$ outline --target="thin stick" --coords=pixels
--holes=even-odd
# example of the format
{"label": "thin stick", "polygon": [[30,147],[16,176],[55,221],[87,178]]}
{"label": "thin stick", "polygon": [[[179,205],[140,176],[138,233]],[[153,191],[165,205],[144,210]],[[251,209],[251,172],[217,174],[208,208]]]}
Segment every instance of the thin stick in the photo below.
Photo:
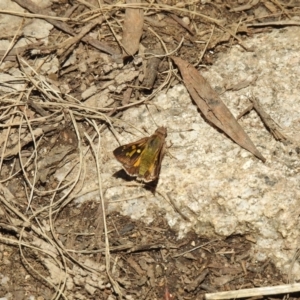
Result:
{"label": "thin stick", "polygon": [[258,99],[255,97],[251,97],[250,100],[253,104],[253,106],[255,110],[259,115],[261,119],[265,125],[270,131],[275,138],[277,140],[282,141],[287,139],[278,129],[279,126],[278,126],[268,113],[266,113],[260,104]]}
{"label": "thin stick", "polygon": [[258,23],[254,23],[246,24],[248,28],[249,27],[257,27],[274,26],[299,26],[300,24],[300,22],[299,21],[291,20],[284,20],[280,21],[266,22]]}
{"label": "thin stick", "polygon": [[296,284],[292,284],[273,286],[263,287],[257,288],[243,289],[239,290],[222,292],[205,294],[205,299],[209,300],[214,299],[227,299],[246,298],[258,296],[274,295],[279,294],[287,294],[300,291],[300,283],[294,283]]}

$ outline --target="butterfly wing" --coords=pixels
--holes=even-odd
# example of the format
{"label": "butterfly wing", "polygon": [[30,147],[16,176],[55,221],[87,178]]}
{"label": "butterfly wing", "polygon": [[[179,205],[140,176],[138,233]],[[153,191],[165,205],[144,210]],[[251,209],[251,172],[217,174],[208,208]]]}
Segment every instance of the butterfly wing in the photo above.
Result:
{"label": "butterfly wing", "polygon": [[158,178],[159,172],[160,172],[161,164],[162,159],[165,153],[165,142],[163,139],[160,146],[158,150],[157,148],[157,152],[155,156],[155,159],[148,169],[145,173],[143,178],[140,179],[144,181],[145,182],[150,182]]}
{"label": "butterfly wing", "polygon": [[141,154],[145,148],[148,140],[150,138],[146,137],[135,142],[120,146],[113,151],[113,153],[117,160],[122,163],[124,168],[128,175],[133,176],[138,176],[141,158]]}
{"label": "butterfly wing", "polygon": [[164,127],[158,127],[154,134],[149,137],[143,138],[135,142],[117,147],[113,152],[117,160],[123,164],[123,167],[128,175],[133,176],[137,176],[137,179],[145,182],[149,182],[154,180],[158,177],[160,169],[161,162],[165,151],[165,139],[167,135],[167,129]]}

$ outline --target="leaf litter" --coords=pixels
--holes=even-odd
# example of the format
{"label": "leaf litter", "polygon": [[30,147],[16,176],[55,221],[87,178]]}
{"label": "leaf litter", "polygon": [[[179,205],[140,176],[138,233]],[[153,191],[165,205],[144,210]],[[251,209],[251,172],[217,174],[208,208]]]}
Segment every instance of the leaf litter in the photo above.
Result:
{"label": "leaf litter", "polygon": [[[6,0],[7,7],[21,5],[16,12],[1,6],[0,16],[20,16],[19,28],[0,33],[12,42],[0,50],[2,78],[0,87],[1,97],[1,136],[0,141],[1,159],[0,206],[1,224],[1,295],[9,299],[24,299],[29,295],[43,299],[186,299],[202,299],[208,293],[254,287],[281,285],[289,281],[269,260],[259,271],[250,254],[252,237],[231,236],[226,239],[209,240],[191,233],[180,241],[161,215],[149,226],[115,213],[108,213],[101,185],[101,166],[98,160],[102,132],[113,125],[120,126],[119,119],[125,109],[149,102],[161,90],[177,82],[177,78],[170,75],[175,71],[168,56],[172,55],[186,86],[206,119],[260,159],[265,160],[214,91],[191,64],[199,62],[208,65],[214,63],[207,50],[226,51],[224,45],[235,43],[243,44],[238,34],[252,35],[271,26],[299,26],[298,22],[288,20],[294,9],[293,1],[286,5],[271,1],[239,1],[240,5],[218,1],[201,5],[195,1],[188,4],[176,1],[129,1],[125,3],[109,1],[96,1],[71,3],[50,1],[45,8],[29,0]],[[97,184],[91,188],[103,202],[86,202],[79,206],[71,200],[86,193],[84,177],[86,165],[85,158],[92,151],[97,170]],[[30,20],[45,20],[55,28],[42,36],[32,34],[32,30],[23,30]],[[148,69],[144,72],[142,64],[134,56],[145,53]],[[67,170],[61,178],[54,177],[56,171],[66,166]],[[193,26],[196,20],[202,24],[201,30]],[[92,86],[97,87],[83,97],[84,92]],[[255,22],[258,15],[267,22]],[[269,120],[269,115],[259,113],[262,118]],[[276,131],[274,123],[265,125]],[[175,53],[167,52],[166,43]],[[191,73],[196,74],[196,79],[190,78]],[[68,176],[74,170],[77,176]],[[46,67],[49,62],[54,65]]]}

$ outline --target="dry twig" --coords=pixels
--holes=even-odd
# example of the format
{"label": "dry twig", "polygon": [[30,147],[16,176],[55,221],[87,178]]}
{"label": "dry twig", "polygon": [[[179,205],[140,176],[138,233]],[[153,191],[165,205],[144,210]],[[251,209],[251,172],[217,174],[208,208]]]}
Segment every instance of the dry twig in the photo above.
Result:
{"label": "dry twig", "polygon": [[237,118],[238,119],[250,111],[254,108],[255,110],[258,114],[265,125],[270,131],[275,138],[276,140],[283,141],[287,139],[279,130],[278,127],[279,127],[271,117],[268,113],[266,113],[256,97],[251,97],[249,100],[253,103],[241,113]]}

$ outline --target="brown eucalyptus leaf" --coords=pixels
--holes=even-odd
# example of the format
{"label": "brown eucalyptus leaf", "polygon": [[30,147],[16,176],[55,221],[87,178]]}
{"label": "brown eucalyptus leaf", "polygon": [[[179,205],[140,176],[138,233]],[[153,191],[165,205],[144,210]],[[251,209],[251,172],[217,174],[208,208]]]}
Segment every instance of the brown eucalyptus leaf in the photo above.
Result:
{"label": "brown eucalyptus leaf", "polygon": [[186,61],[185,61],[180,58],[172,56],[171,57],[179,69],[186,87],[188,90],[191,96],[207,120],[227,134],[232,140],[264,162],[265,162],[265,159],[257,149],[249,137],[231,113],[227,107],[219,97],[219,96],[199,72],[191,65]]}

